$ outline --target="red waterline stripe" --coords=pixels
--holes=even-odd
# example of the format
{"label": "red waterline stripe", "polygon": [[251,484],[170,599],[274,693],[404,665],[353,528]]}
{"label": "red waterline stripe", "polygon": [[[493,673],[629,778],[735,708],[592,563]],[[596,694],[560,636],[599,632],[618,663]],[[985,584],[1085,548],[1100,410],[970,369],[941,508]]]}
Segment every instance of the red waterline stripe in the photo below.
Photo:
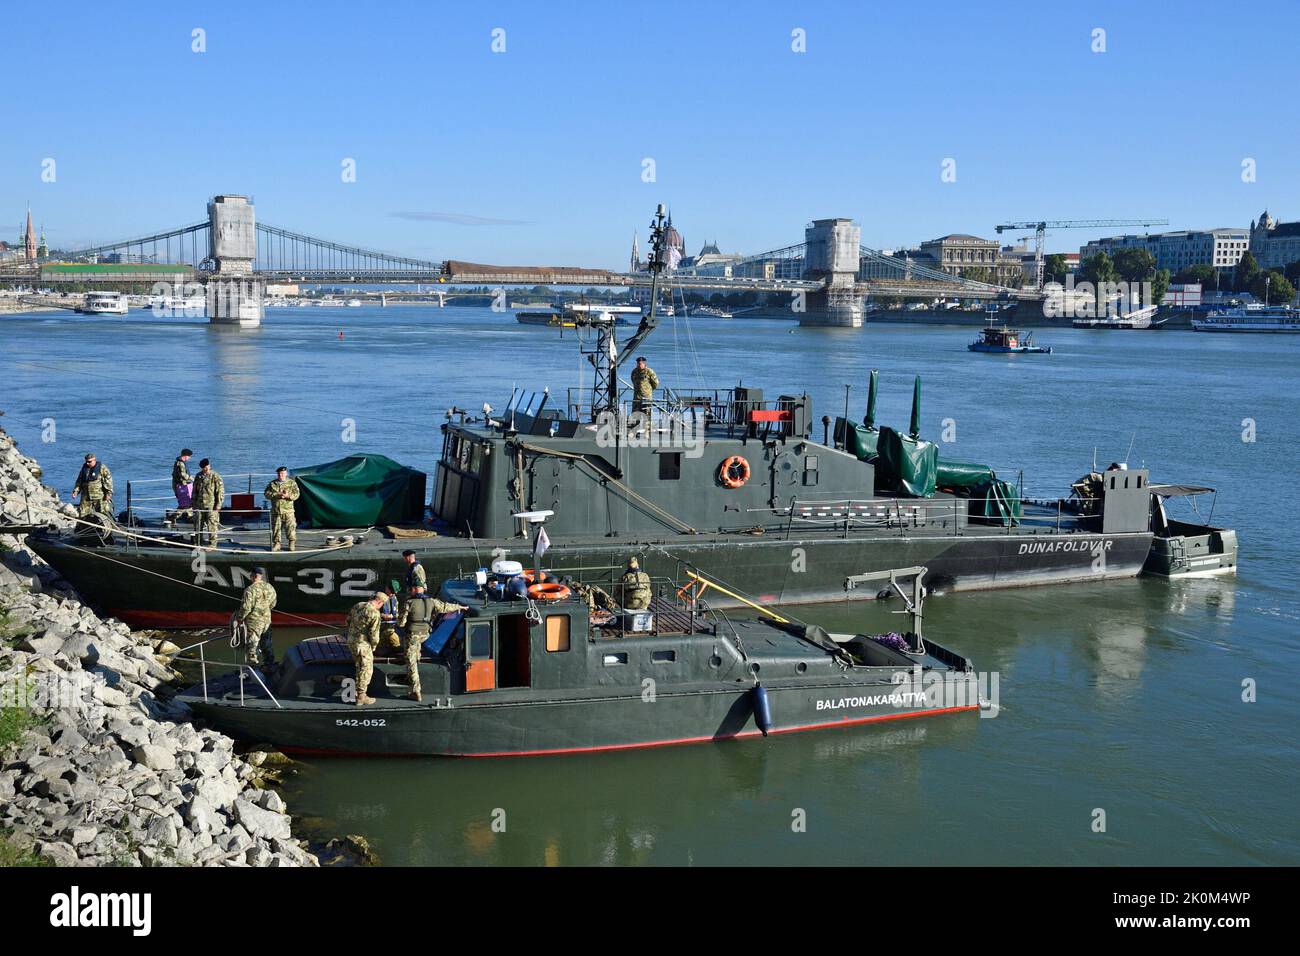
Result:
{"label": "red waterline stripe", "polygon": [[[638,743],[538,750],[473,753],[453,753],[429,755],[348,751],[300,747],[281,747],[283,751],[301,754],[325,756],[375,757],[404,757],[435,756],[480,758],[543,756],[616,751],[721,741],[762,735],[760,730],[754,730],[721,736],[703,736]],[[846,727],[878,722],[978,710],[978,705],[962,706],[804,725],[770,730],[770,735],[840,727]]]}

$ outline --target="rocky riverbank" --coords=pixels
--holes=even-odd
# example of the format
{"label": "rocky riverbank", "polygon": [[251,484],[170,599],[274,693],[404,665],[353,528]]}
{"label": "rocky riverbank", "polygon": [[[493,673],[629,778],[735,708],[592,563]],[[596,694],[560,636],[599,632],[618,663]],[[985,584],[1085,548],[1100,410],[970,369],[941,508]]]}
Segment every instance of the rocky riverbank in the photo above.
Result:
{"label": "rocky riverbank", "polygon": [[[175,645],[132,632],[122,621],[99,618],[57,573],[26,547],[21,536],[0,535],[0,863],[49,862],[60,865],[205,865],[318,866],[318,858],[293,834],[283,798],[269,787],[265,753],[239,757],[230,737],[189,724],[187,707],[169,700],[176,675],[170,661]],[[76,512],[41,482],[40,465],[20,453],[11,437],[0,428],[0,522],[27,522],[27,498],[46,520],[52,507],[69,517]]]}

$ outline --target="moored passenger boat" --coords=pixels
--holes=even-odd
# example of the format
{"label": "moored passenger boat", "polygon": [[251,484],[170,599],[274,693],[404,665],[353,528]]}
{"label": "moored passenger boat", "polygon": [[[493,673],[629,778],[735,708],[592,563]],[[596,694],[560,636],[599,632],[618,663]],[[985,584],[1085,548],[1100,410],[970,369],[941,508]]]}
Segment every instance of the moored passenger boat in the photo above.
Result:
{"label": "moored passenger boat", "polygon": [[1300,309],[1288,306],[1267,306],[1256,304],[1209,312],[1204,318],[1192,318],[1191,323],[1193,330],[1204,332],[1270,333],[1300,333]]}

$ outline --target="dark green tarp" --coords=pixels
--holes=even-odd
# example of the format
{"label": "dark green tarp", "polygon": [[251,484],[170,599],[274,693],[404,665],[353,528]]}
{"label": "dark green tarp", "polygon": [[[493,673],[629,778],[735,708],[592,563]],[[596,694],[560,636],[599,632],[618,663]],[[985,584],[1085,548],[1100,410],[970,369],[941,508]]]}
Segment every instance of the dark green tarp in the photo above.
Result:
{"label": "dark green tarp", "polygon": [[886,426],[879,430],[877,443],[878,455],[875,463],[877,484],[883,490],[912,497],[932,497],[936,491],[937,448],[933,443],[905,436]]}
{"label": "dark green tarp", "polygon": [[358,454],[324,464],[293,469],[291,473],[300,487],[301,495],[295,506],[297,520],[318,528],[342,528],[405,523],[423,518],[426,475],[381,455]]}
{"label": "dark green tarp", "polygon": [[962,489],[972,489],[992,481],[996,477],[992,469],[985,465],[950,460],[939,458],[937,464],[936,484],[939,488]]}
{"label": "dark green tarp", "polygon": [[999,479],[994,478],[972,491],[972,513],[997,522],[1002,525],[1018,525],[1023,515],[1022,502],[1015,484]]}
{"label": "dark green tarp", "polygon": [[875,457],[877,453],[877,441],[879,433],[875,430],[846,420],[841,417],[836,417],[834,437],[836,442],[861,460],[866,461]]}

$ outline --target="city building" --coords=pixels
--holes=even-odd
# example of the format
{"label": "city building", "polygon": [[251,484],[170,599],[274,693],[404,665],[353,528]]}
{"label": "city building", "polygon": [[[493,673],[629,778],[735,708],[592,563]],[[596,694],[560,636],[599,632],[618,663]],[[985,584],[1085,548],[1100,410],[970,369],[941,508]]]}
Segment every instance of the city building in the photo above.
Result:
{"label": "city building", "polygon": [[744,258],[742,255],[722,253],[716,242],[709,242],[704,245],[699,253],[694,256],[683,259],[680,264],[679,271],[700,276],[731,276],[733,266]]}
{"label": "city building", "polygon": [[1265,270],[1281,270],[1300,259],[1300,222],[1279,223],[1265,210],[1257,221],[1252,221],[1249,233],[1249,249],[1261,268]]}
{"label": "city building", "polygon": [[1019,287],[1024,281],[1023,259],[1010,246],[1005,252],[997,240],[985,239],[967,234],[950,234],[921,244],[918,256],[914,257],[917,263],[939,269],[945,273],[973,278],[983,277],[994,283]]}
{"label": "city building", "polygon": [[1187,267],[1198,265],[1209,265],[1225,274],[1235,270],[1237,263],[1250,247],[1251,236],[1249,230],[1241,228],[1218,228],[1198,231],[1188,230],[1149,234],[1113,236],[1090,241],[1080,249],[1080,260],[1086,260],[1103,251],[1113,259],[1116,252],[1123,249],[1136,248],[1148,251],[1156,261],[1156,268],[1169,270],[1172,275]]}

